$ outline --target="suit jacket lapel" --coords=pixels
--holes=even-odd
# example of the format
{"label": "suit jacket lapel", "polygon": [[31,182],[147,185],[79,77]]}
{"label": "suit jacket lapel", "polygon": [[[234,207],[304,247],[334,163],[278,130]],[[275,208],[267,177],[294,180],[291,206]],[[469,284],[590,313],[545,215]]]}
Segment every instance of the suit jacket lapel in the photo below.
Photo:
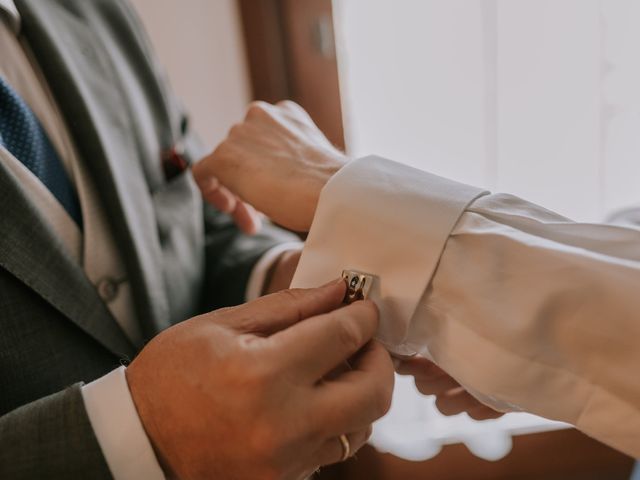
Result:
{"label": "suit jacket lapel", "polygon": [[83,20],[85,1],[44,2],[39,0],[20,0],[15,2],[22,16],[23,32],[36,56],[70,129],[81,157],[87,163],[108,213],[110,222],[125,262],[136,300],[137,311],[145,337],[150,338],[159,330],[169,326],[169,310],[164,289],[161,255],[154,212],[143,171],[137,157],[139,153],[128,113],[129,106],[124,102],[119,79],[108,54],[96,34]]}
{"label": "suit jacket lapel", "polygon": [[9,170],[0,161],[0,229],[3,233],[0,237],[0,265],[36,292],[45,300],[99,342],[120,357],[130,357],[135,353],[135,349],[113,318],[77,263],[68,256],[64,247],[26,196],[19,182]]}

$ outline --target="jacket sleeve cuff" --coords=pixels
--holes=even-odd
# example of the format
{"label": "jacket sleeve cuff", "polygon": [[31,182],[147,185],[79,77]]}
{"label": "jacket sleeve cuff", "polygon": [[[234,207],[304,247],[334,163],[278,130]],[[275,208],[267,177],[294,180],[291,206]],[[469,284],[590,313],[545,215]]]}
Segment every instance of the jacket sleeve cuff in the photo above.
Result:
{"label": "jacket sleeve cuff", "polygon": [[291,287],[306,288],[320,285],[340,276],[342,270],[351,269],[374,275],[376,279],[369,297],[378,305],[381,321],[377,337],[393,354],[410,355],[416,353],[406,342],[408,330],[416,308],[431,279],[450,233],[467,206],[477,198],[487,193],[480,189],[455,182],[379,157],[372,156],[353,161],[333,176],[322,191],[312,226]]}
{"label": "jacket sleeve cuff", "polygon": [[125,367],[121,367],[108,374],[82,387],[82,394],[88,416],[95,434],[112,475],[115,480],[133,480],[138,479],[161,480],[165,478],[139,417],[129,390],[125,374]]}

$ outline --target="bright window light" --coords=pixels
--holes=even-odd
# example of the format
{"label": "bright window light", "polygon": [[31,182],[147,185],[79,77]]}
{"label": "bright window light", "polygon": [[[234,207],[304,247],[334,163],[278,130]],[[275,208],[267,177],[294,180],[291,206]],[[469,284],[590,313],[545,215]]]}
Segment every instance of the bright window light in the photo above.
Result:
{"label": "bright window light", "polygon": [[[334,10],[348,151],[355,157],[374,153],[467,183],[518,195],[579,221],[601,221],[613,211],[640,202],[640,2],[630,0],[334,0]],[[430,400],[419,397],[407,379],[400,381],[391,413],[376,428],[373,442],[382,449],[417,461],[435,455],[442,444],[462,441],[479,456],[496,459],[510,451],[510,435],[558,427],[534,417],[514,414],[479,426],[462,416],[447,420],[436,414]]]}

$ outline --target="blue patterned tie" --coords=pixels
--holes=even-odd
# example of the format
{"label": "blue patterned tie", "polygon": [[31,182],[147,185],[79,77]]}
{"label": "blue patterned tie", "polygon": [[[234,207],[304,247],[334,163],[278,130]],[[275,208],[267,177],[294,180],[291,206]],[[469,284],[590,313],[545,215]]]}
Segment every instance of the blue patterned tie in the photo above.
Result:
{"label": "blue patterned tie", "polygon": [[29,169],[50,191],[82,229],[82,218],[80,205],[76,191],[69,178],[59,157],[45,131],[33,112],[17,92],[0,75],[0,143]]}

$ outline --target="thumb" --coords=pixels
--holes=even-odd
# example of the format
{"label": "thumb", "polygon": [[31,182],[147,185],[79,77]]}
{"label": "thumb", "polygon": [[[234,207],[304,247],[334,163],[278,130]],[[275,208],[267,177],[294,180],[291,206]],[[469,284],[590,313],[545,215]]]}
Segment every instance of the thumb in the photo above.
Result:
{"label": "thumb", "polygon": [[250,333],[266,335],[270,335],[293,325],[304,319],[330,312],[342,306],[346,288],[345,280],[337,279],[321,287],[309,289],[297,289],[283,290],[273,294],[265,296],[236,308],[235,320],[230,319],[229,326],[242,333]]}

